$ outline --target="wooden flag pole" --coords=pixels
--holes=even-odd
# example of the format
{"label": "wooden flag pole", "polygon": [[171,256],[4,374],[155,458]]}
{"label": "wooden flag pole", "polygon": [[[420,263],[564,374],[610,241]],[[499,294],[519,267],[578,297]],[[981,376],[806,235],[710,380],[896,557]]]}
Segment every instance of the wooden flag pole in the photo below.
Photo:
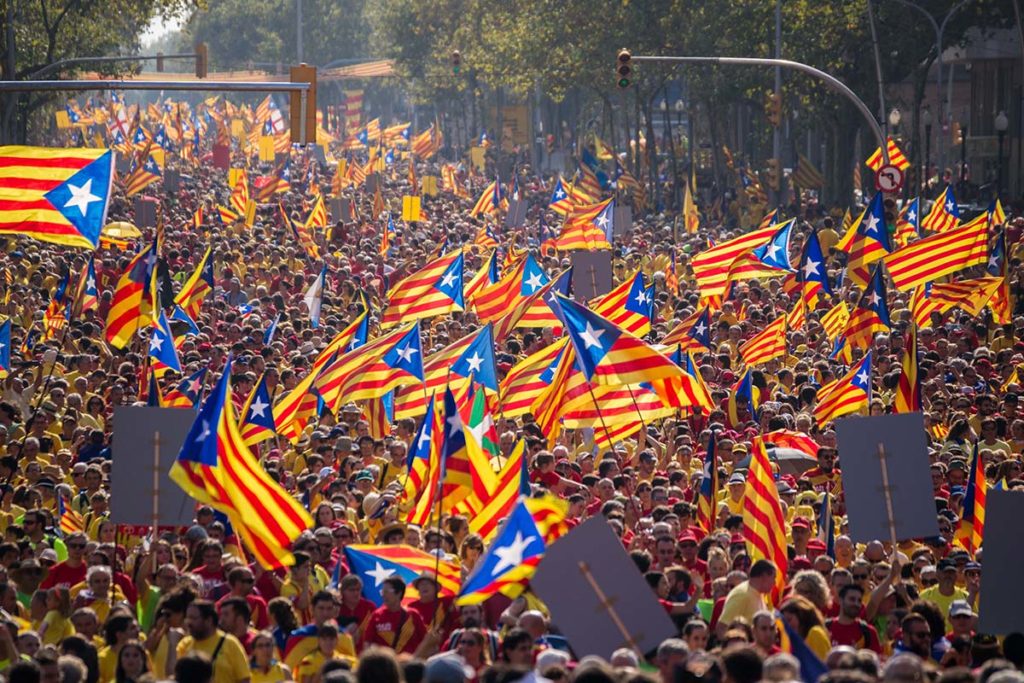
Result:
{"label": "wooden flag pole", "polygon": [[161,436],[158,430],[153,434],[153,473],[152,483],[153,487],[152,496],[152,542],[155,546],[159,533],[160,509],[160,456]]}
{"label": "wooden flag pole", "polygon": [[602,610],[606,611],[613,623],[622,635],[627,645],[641,657],[645,656],[639,645],[622,620],[615,609],[613,599],[609,598],[597,582],[592,573],[587,562],[579,560],[578,565],[580,572],[598,598]]}
{"label": "wooden flag pole", "polygon": [[881,488],[885,501],[891,545],[894,559],[897,552],[897,536],[893,500],[888,467],[887,462],[887,457],[883,443],[878,443],[877,450],[877,454],[880,462],[882,481]]}

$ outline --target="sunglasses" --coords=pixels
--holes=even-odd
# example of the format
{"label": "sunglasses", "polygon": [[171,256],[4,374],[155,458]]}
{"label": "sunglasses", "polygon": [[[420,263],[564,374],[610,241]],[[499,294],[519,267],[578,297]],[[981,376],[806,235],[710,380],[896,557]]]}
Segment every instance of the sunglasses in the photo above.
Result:
{"label": "sunglasses", "polygon": [[854,574],[852,579],[859,581],[863,580],[867,580],[870,576],[867,574]]}

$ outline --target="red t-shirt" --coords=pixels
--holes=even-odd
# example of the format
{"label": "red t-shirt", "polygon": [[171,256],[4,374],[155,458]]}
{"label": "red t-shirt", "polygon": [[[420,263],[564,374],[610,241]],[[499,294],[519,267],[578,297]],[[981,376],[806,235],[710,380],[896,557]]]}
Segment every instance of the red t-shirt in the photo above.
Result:
{"label": "red t-shirt", "polygon": [[71,567],[66,560],[57,564],[50,568],[49,573],[40,585],[40,589],[47,589],[56,587],[61,588],[68,588],[84,581],[87,573],[87,565],[83,562],[77,567]]}
{"label": "red t-shirt", "polygon": [[[255,629],[260,630],[268,628],[269,622],[266,602],[261,596],[250,594],[244,596],[250,608],[251,614],[250,622]],[[224,602],[233,596],[230,592],[219,599],[216,604],[217,610],[219,612]]]}
{"label": "red t-shirt", "polygon": [[[421,617],[417,612],[403,608],[392,612],[386,606],[376,609],[371,616],[364,637],[364,645],[368,644],[384,646],[395,649],[397,653],[414,653],[426,633],[426,627]],[[406,623],[410,623],[412,627],[412,636],[402,644],[400,649],[394,646],[398,644],[402,630],[406,628]]]}
{"label": "red t-shirt", "polygon": [[827,623],[833,646],[847,645],[857,648],[868,648],[881,655],[881,647],[876,629],[862,620],[859,620],[849,624],[841,624],[838,619],[829,619]]}
{"label": "red t-shirt", "polygon": [[225,573],[223,569],[210,570],[204,565],[191,572],[202,580],[202,592],[201,597],[208,599],[215,599],[220,598],[219,591],[227,585]]}

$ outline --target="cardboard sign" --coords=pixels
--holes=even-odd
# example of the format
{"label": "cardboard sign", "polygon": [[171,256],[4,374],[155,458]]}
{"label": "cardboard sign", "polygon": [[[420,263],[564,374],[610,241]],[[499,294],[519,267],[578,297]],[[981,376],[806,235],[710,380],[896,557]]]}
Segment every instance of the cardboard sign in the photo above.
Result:
{"label": "cardboard sign", "polygon": [[132,159],[131,155],[117,154],[115,151],[115,167],[118,175],[123,177],[127,175],[130,171]]}
{"label": "cardboard sign", "polygon": [[540,564],[530,586],[550,609],[553,623],[567,639],[577,658],[592,655],[607,657],[618,648],[630,646],[642,654],[655,650],[663,640],[676,635],[676,628],[606,520],[601,515],[589,519],[552,544]]}
{"label": "cardboard sign", "polygon": [[990,490],[987,495],[985,508],[984,556],[979,611],[979,632],[1000,635],[1024,631],[1024,592],[1016,590],[1024,563],[1024,548],[1016,525],[1024,518],[1024,493],[1013,490]]}
{"label": "cardboard sign", "polygon": [[615,236],[619,236],[624,235],[631,231],[633,226],[633,221],[632,208],[628,205],[616,203],[614,210],[613,221],[613,232]]}
{"label": "cardboard sign", "polygon": [[369,193],[375,193],[380,179],[378,173],[371,173],[366,175],[366,179],[364,185],[364,190]]}
{"label": "cardboard sign", "polygon": [[324,146],[321,144],[314,144],[312,147],[312,151],[313,157],[319,164],[324,165],[327,163],[327,160]]}
{"label": "cardboard sign", "polygon": [[244,174],[244,169],[236,167],[231,167],[228,173],[228,185],[229,189],[233,190],[237,184],[239,177]]}
{"label": "cardboard sign", "polygon": [[241,119],[236,118],[231,120],[230,127],[231,136],[240,139],[246,137],[245,132],[245,122]]}
{"label": "cardboard sign", "polygon": [[486,164],[485,158],[486,156],[486,148],[475,146],[470,149],[470,162],[475,166],[478,171],[483,172]]}
{"label": "cardboard sign", "polygon": [[230,171],[230,147],[226,145],[214,145],[212,152],[213,167],[219,170]]}
{"label": "cardboard sign", "polygon": [[402,197],[402,220],[408,223],[415,222],[421,220],[421,198],[418,196],[407,196]]}
{"label": "cardboard sign", "polygon": [[329,200],[328,204],[328,208],[332,222],[343,221],[342,215],[342,202],[341,198],[334,197]]}
{"label": "cardboard sign", "polygon": [[140,228],[145,227],[155,227],[157,222],[157,203],[155,199],[147,197],[137,196],[134,205],[135,225]]}
{"label": "cardboard sign", "polygon": [[527,202],[523,200],[515,200],[509,199],[509,207],[504,219],[504,225],[508,228],[517,228],[522,227],[525,223],[528,206]]}
{"label": "cardboard sign", "polygon": [[275,151],[274,140],[272,136],[260,136],[258,143],[258,157],[261,162],[270,162],[274,161],[275,155]]}
{"label": "cardboard sign", "polygon": [[177,193],[180,188],[181,176],[180,171],[169,169],[163,173],[163,186],[165,190],[170,193]]}
{"label": "cardboard sign", "polygon": [[[117,524],[148,525],[152,522],[154,497],[158,497],[160,525],[188,526],[193,518],[195,503],[168,475],[171,468],[195,418],[195,411],[170,408],[115,406],[113,421],[110,517]],[[154,436],[159,433],[159,460],[154,459]]]}
{"label": "cardboard sign", "polygon": [[338,213],[335,217],[332,213],[332,218],[336,221],[340,220],[344,222],[350,222],[354,220],[354,214],[352,200],[346,197],[337,198],[338,206]]}
{"label": "cardboard sign", "polygon": [[439,187],[438,178],[435,176],[424,176],[421,180],[421,191],[423,195],[430,196],[437,196]]}
{"label": "cardboard sign", "polygon": [[572,280],[572,289],[575,299],[579,301],[588,301],[594,298],[608,293],[612,286],[612,253],[608,251],[586,251],[578,250],[570,253],[571,262],[573,267]]}
{"label": "cardboard sign", "polygon": [[67,111],[62,109],[55,112],[55,120],[57,128],[62,130],[70,128],[71,126],[70,120]]}
{"label": "cardboard sign", "polygon": [[[837,420],[835,425],[851,539],[856,542],[889,541],[893,524],[897,541],[939,535],[922,414],[916,413],[867,417],[848,417]],[[879,449],[884,452],[886,472],[883,476]],[[889,516],[890,502],[893,515]],[[888,480],[888,493],[884,490]]]}

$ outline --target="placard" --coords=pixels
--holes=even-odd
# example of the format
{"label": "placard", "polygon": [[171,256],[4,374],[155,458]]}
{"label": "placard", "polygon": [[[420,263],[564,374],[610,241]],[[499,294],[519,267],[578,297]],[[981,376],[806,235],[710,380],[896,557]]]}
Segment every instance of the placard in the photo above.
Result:
{"label": "placard", "polygon": [[1024,632],[1024,592],[1017,589],[1024,564],[1024,549],[1017,526],[1024,517],[1024,493],[1016,490],[988,490],[985,507],[984,559],[981,583],[978,632],[1001,635],[1015,632]]}
{"label": "placard", "polygon": [[437,176],[424,176],[421,180],[421,191],[423,195],[430,196],[437,196],[439,190],[438,189],[439,185]]}
{"label": "placard", "polygon": [[606,294],[611,290],[613,273],[612,264],[612,253],[606,250],[598,251],[588,251],[578,250],[570,253],[570,257],[573,268],[572,279],[572,290],[577,301],[589,301],[596,297]]}
{"label": "placard", "polygon": [[528,204],[525,200],[521,200],[509,199],[509,206],[504,218],[504,225],[508,228],[517,228],[522,227],[525,223]]}
{"label": "placard", "polygon": [[421,198],[418,196],[411,196],[407,195],[402,197],[402,220],[408,223],[421,221]]}
{"label": "placard", "polygon": [[157,220],[157,203],[156,199],[150,197],[136,196],[134,206],[135,225],[140,228],[147,227],[155,227]]}
{"label": "placard", "polygon": [[[154,497],[158,497],[160,525],[188,526],[194,517],[195,502],[168,475],[195,418],[195,411],[185,409],[126,406],[114,406],[113,422],[110,519],[117,524],[138,525],[150,525],[153,519]],[[159,459],[154,458],[154,436],[159,433]]]}

